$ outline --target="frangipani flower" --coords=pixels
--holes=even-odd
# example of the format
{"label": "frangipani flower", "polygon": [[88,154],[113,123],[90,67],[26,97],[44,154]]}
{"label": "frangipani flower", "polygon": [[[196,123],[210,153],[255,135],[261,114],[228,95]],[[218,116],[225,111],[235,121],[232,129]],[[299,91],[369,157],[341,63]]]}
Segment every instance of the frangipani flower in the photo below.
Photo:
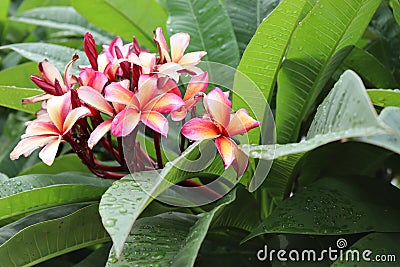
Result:
{"label": "frangipani flower", "polygon": [[206,90],[208,86],[208,74],[207,72],[203,72],[203,73],[192,77],[187,87],[187,89],[183,98],[185,105],[181,107],[181,108],[177,110],[172,112],[171,115],[172,120],[176,121],[180,121],[184,119],[186,116],[188,111],[192,109],[198,102],[200,99],[199,94],[204,93]]}
{"label": "frangipani flower", "polygon": [[185,33],[177,33],[170,37],[171,56],[170,57],[168,47],[162,32],[162,28],[158,27],[154,33],[154,40],[158,48],[160,58],[158,63],[158,67],[157,71],[162,74],[168,75],[176,81],[180,78],[178,72],[188,72],[192,74],[199,74],[203,72],[200,69],[195,67],[200,61],[202,57],[208,53],[204,51],[193,52],[185,54],[184,53],[189,44],[190,40],[189,34]]}
{"label": "frangipani flower", "polygon": [[248,158],[246,154],[240,150],[235,142],[231,137],[239,134],[243,134],[256,127],[259,126],[259,122],[250,117],[245,109],[241,109],[233,114],[230,113],[231,107],[231,103],[226,94],[223,93],[221,89],[216,88],[204,97],[203,103],[207,113],[203,118],[196,118],[192,119],[185,124],[182,129],[182,134],[187,138],[195,141],[209,139],[215,139],[216,147],[224,162],[225,170],[232,164],[238,176],[242,176],[248,165]]}
{"label": "frangipani flower", "polygon": [[45,146],[39,154],[39,156],[45,164],[50,165],[53,163],[60,143],[66,135],[80,118],[90,115],[90,110],[84,107],[71,108],[71,93],[67,93],[61,96],[55,96],[47,101],[47,115],[43,114],[36,120],[28,123],[25,134],[21,136],[21,140],[10,154],[10,158],[13,160],[18,159],[20,155],[28,156],[35,150],[40,147]]}

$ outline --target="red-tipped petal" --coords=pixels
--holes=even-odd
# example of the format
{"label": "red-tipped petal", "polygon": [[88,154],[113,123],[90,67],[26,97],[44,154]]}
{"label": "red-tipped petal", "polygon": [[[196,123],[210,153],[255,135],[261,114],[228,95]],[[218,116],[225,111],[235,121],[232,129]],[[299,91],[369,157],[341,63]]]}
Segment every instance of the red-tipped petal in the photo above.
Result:
{"label": "red-tipped petal", "polygon": [[186,49],[189,44],[190,40],[190,38],[189,34],[185,33],[177,33],[170,37],[171,54],[172,56],[172,62],[174,62],[178,63],[179,61],[183,56]]}
{"label": "red-tipped petal", "polygon": [[212,139],[217,137],[221,134],[218,128],[215,124],[208,120],[198,118],[194,118],[190,120],[183,126],[181,131],[183,135],[187,138],[191,140],[197,141],[199,140]]}
{"label": "red-tipped petal", "polygon": [[171,113],[171,117],[173,121],[181,121],[186,118],[187,112],[186,106],[185,108],[184,106],[180,108],[179,109],[172,112]]}
{"label": "red-tipped petal", "polygon": [[55,80],[58,80],[61,84],[63,80],[61,75],[57,68],[50,63],[46,60],[45,60],[39,63],[39,69],[44,79],[49,83],[53,85],[54,85]]}
{"label": "red-tipped petal", "polygon": [[156,44],[158,48],[159,53],[162,63],[171,61],[171,59],[169,55],[168,47],[162,32],[162,28],[160,27],[159,27],[154,31],[154,41]]}
{"label": "red-tipped petal", "polygon": [[28,156],[35,150],[38,148],[43,146],[49,142],[55,139],[58,139],[58,134],[57,136],[53,135],[42,135],[40,136],[34,136],[23,139],[20,141],[10,154],[10,160],[14,160],[18,159],[21,155]]}
{"label": "red-tipped petal", "polygon": [[39,154],[39,157],[46,165],[51,166],[53,163],[57,153],[59,145],[61,141],[61,136],[59,136],[59,137],[51,141],[43,148]]}
{"label": "red-tipped petal", "polygon": [[140,112],[133,108],[126,108],[116,115],[112,122],[111,129],[112,134],[117,137],[129,135],[137,125],[140,119]]}
{"label": "red-tipped petal", "polygon": [[108,81],[107,77],[101,72],[96,71],[92,70],[94,69],[86,68],[79,74],[81,85],[85,86],[89,86],[93,88],[101,94],[105,85]]}
{"label": "red-tipped petal", "polygon": [[158,92],[161,94],[166,93],[172,93],[177,95],[180,97],[182,96],[180,91],[175,81],[166,76],[167,77],[159,77],[157,82],[157,86],[159,90]]}
{"label": "red-tipped petal", "polygon": [[64,122],[71,108],[71,95],[72,94],[68,93],[61,96],[55,96],[48,100],[47,103],[47,111],[51,119],[51,120],[59,130],[62,133],[63,129]]}
{"label": "red-tipped petal", "polygon": [[224,136],[219,136],[215,141],[215,142],[217,149],[223,160],[225,168],[226,169],[230,166],[235,159],[235,155],[234,152],[236,145],[231,139]]}
{"label": "red-tipped petal", "polygon": [[50,122],[42,121],[33,121],[27,126],[26,131],[21,137],[23,139],[34,136],[43,135],[56,135],[60,134],[58,130],[54,124]]}
{"label": "red-tipped petal", "polygon": [[107,120],[103,122],[98,126],[97,126],[95,130],[92,132],[88,141],[88,147],[92,149],[111,128],[112,120]]}
{"label": "red-tipped petal", "polygon": [[87,86],[81,86],[77,91],[80,99],[87,104],[108,115],[111,116],[113,115],[113,109],[112,107],[99,92],[92,88]]}
{"label": "red-tipped petal", "polygon": [[245,109],[239,109],[232,117],[228,126],[226,129],[227,133],[228,131],[229,136],[235,136],[233,135],[243,134],[256,127],[260,125],[260,123],[252,118]]}
{"label": "red-tipped petal", "polygon": [[56,95],[56,90],[53,84],[54,83],[49,83],[44,79],[36,75],[31,75],[30,78],[34,83],[44,91],[49,94],[54,95]]}
{"label": "red-tipped petal", "polygon": [[225,128],[228,126],[230,119],[231,102],[226,96],[223,92],[222,90],[217,87],[214,89],[209,93],[205,96],[203,101],[205,108],[212,118],[214,120]]}
{"label": "red-tipped petal", "polygon": [[127,105],[131,104],[139,106],[139,102],[132,92],[119,82],[117,83],[115,82],[105,87],[104,91],[106,100],[111,102],[116,103]]}
{"label": "red-tipped petal", "polygon": [[186,101],[194,97],[195,97],[195,95],[201,92],[205,92],[208,86],[208,73],[206,72],[203,73],[192,77],[187,87],[187,89],[184,97],[183,100]]}
{"label": "red-tipped petal", "polygon": [[62,135],[63,134],[64,134],[70,130],[76,122],[78,120],[86,116],[89,116],[91,113],[89,109],[85,107],[79,107],[70,111],[66,118],[64,122]]}
{"label": "red-tipped petal", "polygon": [[141,116],[141,120],[145,125],[164,136],[165,137],[167,137],[168,131],[168,122],[166,118],[159,113],[154,111],[144,111]]}
{"label": "red-tipped petal", "polygon": [[175,94],[171,93],[166,93],[155,98],[148,103],[143,109],[145,111],[149,111],[151,110],[159,112],[163,114],[167,114],[175,110],[176,110],[185,105],[185,104],[181,98]]}
{"label": "red-tipped petal", "polygon": [[141,75],[139,79],[139,84],[138,82],[139,87],[137,95],[138,98],[141,106],[142,107],[146,106],[148,102],[152,100],[157,94],[158,93],[157,86],[157,80],[156,76],[145,75]]}

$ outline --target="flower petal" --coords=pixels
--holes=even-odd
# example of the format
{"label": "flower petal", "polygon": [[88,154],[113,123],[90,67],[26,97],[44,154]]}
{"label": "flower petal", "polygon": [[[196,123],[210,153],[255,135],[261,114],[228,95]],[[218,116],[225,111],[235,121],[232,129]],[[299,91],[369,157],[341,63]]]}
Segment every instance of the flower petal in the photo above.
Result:
{"label": "flower petal", "polygon": [[182,33],[177,33],[170,37],[170,44],[171,48],[172,62],[174,62],[178,63],[178,62],[183,56],[186,49],[189,44],[190,40],[190,36],[188,33],[184,33],[180,32]]}
{"label": "flower petal", "polygon": [[58,135],[59,133],[58,129],[57,129],[53,123],[49,122],[41,121],[37,121],[35,120],[28,124],[26,131],[21,137],[22,139],[34,136],[43,135]]}
{"label": "flower petal", "polygon": [[150,74],[153,70],[154,67],[156,63],[156,55],[153,53],[151,53],[143,52],[139,54],[140,64],[137,65],[140,65],[142,68],[142,73],[145,74]]}
{"label": "flower petal", "polygon": [[187,113],[188,111],[186,107],[184,106],[180,108],[179,109],[172,112],[171,113],[171,119],[174,121],[181,121],[186,118]]}
{"label": "flower petal", "polygon": [[47,100],[53,96],[50,94],[45,93],[43,94],[42,94],[22,99],[22,104],[30,104],[39,102]]}
{"label": "flower petal", "polygon": [[157,112],[153,111],[146,111],[142,113],[141,117],[141,121],[147,126],[157,132],[161,134],[165,137],[167,137],[168,131],[168,122],[167,120],[164,116]]}
{"label": "flower petal", "polygon": [[96,128],[91,134],[89,139],[88,142],[88,147],[92,149],[111,128],[112,121],[111,119],[103,122],[98,126]]}
{"label": "flower petal", "polygon": [[116,115],[112,122],[111,129],[112,134],[117,137],[129,135],[137,125],[140,119],[140,112],[133,108],[126,108]]}
{"label": "flower petal", "polygon": [[143,106],[143,111],[150,111],[150,110],[159,112],[163,114],[167,114],[175,110],[176,110],[185,105],[185,104],[181,98],[175,94],[171,93],[166,93],[164,94],[156,97],[152,100],[144,107]]}
{"label": "flower petal", "polygon": [[157,87],[157,80],[156,76],[142,75],[141,75],[139,79],[138,85],[139,87],[137,95],[138,98],[140,103],[140,106],[143,107],[151,100],[155,97],[158,92]]}
{"label": "flower petal", "polygon": [[87,86],[89,86],[96,90],[97,92],[102,93],[105,85],[108,81],[107,77],[101,72],[95,71],[93,69],[87,68],[79,74],[79,75],[82,85]]}
{"label": "flower petal", "polygon": [[71,96],[70,92],[60,96],[55,96],[51,98],[47,101],[47,111],[51,119],[51,120],[59,130],[61,133],[63,129],[64,122],[71,108]]}
{"label": "flower petal", "polygon": [[210,117],[225,128],[228,126],[230,119],[231,102],[226,96],[223,92],[222,90],[217,87],[205,96],[203,101],[206,111],[212,116]]}
{"label": "flower petal", "polygon": [[175,81],[172,79],[168,77],[159,77],[157,81],[157,87],[159,90],[159,94],[168,93],[172,93],[177,95],[180,97],[182,96],[180,91]]}
{"label": "flower petal", "polygon": [[108,101],[121,104],[128,105],[132,102],[132,104],[137,105],[139,108],[139,102],[132,92],[121,82],[114,82],[109,85],[105,87],[104,91],[105,95],[105,99]]}
{"label": "flower petal", "polygon": [[226,129],[227,133],[228,131],[229,136],[234,136],[239,134],[243,134],[256,127],[260,125],[260,123],[252,118],[245,109],[239,109],[231,118],[228,126]]}
{"label": "flower petal", "polygon": [[38,148],[43,146],[49,142],[55,139],[58,139],[58,135],[42,135],[40,136],[34,136],[23,139],[20,141],[10,154],[10,160],[14,160],[18,159],[21,155],[29,156],[32,152]]}
{"label": "flower petal", "polygon": [[210,139],[218,137],[220,134],[218,127],[213,123],[209,120],[207,120],[199,118],[194,118],[185,123],[181,131],[183,135],[187,138],[191,140],[197,141],[199,140]]}
{"label": "flower petal", "polygon": [[82,86],[78,88],[77,92],[80,99],[87,104],[108,115],[111,116],[113,115],[113,108],[98,91],[88,86]]}
{"label": "flower petal", "polygon": [[177,72],[183,70],[182,66],[176,63],[166,63],[158,67],[157,71],[161,74],[168,76],[176,82],[180,81],[179,80],[180,74]]}
{"label": "flower petal", "polygon": [[190,99],[194,97],[195,97],[195,95],[201,92],[205,92],[208,86],[208,73],[206,72],[204,72],[200,74],[192,77],[187,87],[187,89],[185,95],[183,99],[185,102]]}
{"label": "flower petal", "polygon": [[65,85],[63,84],[63,80],[61,75],[57,68],[46,60],[45,60],[39,63],[39,70],[41,73],[44,79],[49,83],[53,85],[55,85],[55,80],[59,80],[58,81],[62,86],[64,85],[63,91],[64,91]]}
{"label": "flower petal", "polygon": [[177,63],[181,64],[184,68],[185,66],[186,65],[196,65],[200,62],[202,57],[204,57],[207,53],[208,52],[201,51],[199,52],[193,52],[185,54]]}
{"label": "flower petal", "polygon": [[43,162],[49,166],[53,164],[55,158],[58,150],[59,145],[61,141],[61,136],[58,137],[58,138],[51,141],[43,148],[39,154],[39,158],[42,159]]}
{"label": "flower petal", "polygon": [[224,136],[219,136],[215,141],[215,143],[219,153],[221,156],[223,160],[225,168],[226,169],[231,165],[235,158],[234,150],[237,145],[229,138]]}
{"label": "flower petal", "polygon": [[64,134],[70,130],[76,122],[78,120],[83,117],[90,115],[91,113],[89,109],[85,107],[79,107],[70,111],[67,116],[64,122],[62,133],[63,134]]}
{"label": "flower petal", "polygon": [[235,159],[232,164],[232,165],[236,172],[238,178],[242,176],[246,170],[248,165],[248,156],[241,150],[236,146],[234,150],[235,158]]}
{"label": "flower petal", "polygon": [[167,44],[162,32],[162,28],[160,27],[158,27],[154,32],[154,41],[156,44],[158,48],[159,54],[162,61],[165,61],[170,62],[171,60],[170,58]]}

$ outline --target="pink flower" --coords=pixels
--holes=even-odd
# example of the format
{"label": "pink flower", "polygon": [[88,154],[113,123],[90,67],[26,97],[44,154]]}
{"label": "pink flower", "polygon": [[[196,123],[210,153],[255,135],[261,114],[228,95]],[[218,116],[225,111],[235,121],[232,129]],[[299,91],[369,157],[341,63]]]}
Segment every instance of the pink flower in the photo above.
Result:
{"label": "pink flower", "polygon": [[27,123],[26,133],[21,136],[21,140],[10,154],[10,158],[13,160],[18,159],[20,155],[28,156],[35,150],[40,147],[45,146],[39,154],[39,156],[45,164],[50,165],[53,163],[60,143],[64,137],[72,128],[78,119],[90,115],[90,110],[84,107],[71,108],[71,93],[67,93],[61,96],[55,96],[47,101],[47,113],[43,114],[43,113],[34,121]]}
{"label": "pink flower", "polygon": [[207,113],[203,118],[196,118],[192,119],[185,124],[182,129],[182,134],[189,139],[195,141],[209,139],[215,139],[215,143],[218,151],[224,161],[225,169],[232,165],[239,176],[242,176],[248,165],[248,158],[246,154],[240,150],[235,142],[231,137],[239,134],[243,134],[256,127],[259,126],[259,122],[250,117],[245,109],[241,109],[231,115],[231,103],[226,94],[225,94],[218,88],[216,88],[204,97],[203,103]]}
{"label": "pink flower", "polygon": [[204,73],[194,76],[193,76],[188,85],[187,89],[183,98],[185,105],[181,107],[181,108],[177,110],[172,112],[171,115],[172,120],[176,121],[180,121],[184,119],[186,116],[188,111],[192,109],[198,102],[200,99],[200,94],[205,92],[208,86],[208,74],[209,73],[205,72]]}

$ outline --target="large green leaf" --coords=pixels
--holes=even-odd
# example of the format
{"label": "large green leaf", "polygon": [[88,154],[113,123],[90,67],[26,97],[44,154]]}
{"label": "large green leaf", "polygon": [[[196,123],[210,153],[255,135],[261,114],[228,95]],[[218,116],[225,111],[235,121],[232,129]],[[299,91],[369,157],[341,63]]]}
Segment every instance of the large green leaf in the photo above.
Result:
{"label": "large green leaf", "polygon": [[[29,97],[35,95],[41,94],[43,92],[38,89],[34,89],[35,85],[29,78],[31,74],[35,74],[37,71],[37,64],[32,62],[28,63],[25,63],[9,69],[4,70],[0,72],[0,105],[6,107],[24,111],[29,113],[33,113],[40,109],[40,104],[26,105],[22,105],[22,98]],[[15,77],[20,77],[16,80]]]}
{"label": "large green leaf", "polygon": [[[153,49],[155,48],[152,32],[158,27],[165,27],[167,17],[165,12],[156,0],[138,0],[134,1],[116,0],[71,0],[72,6],[81,14],[93,24],[115,35],[119,35],[126,40],[132,40],[132,36],[136,36],[140,44]],[[98,14],[104,14],[101,16]]]}
{"label": "large green leaf", "polygon": [[215,214],[224,206],[235,200],[235,190],[221,200],[217,206],[209,212],[196,215],[175,212],[171,213],[165,213],[152,217],[148,217],[140,219],[135,223],[126,242],[126,247],[121,257],[118,261],[113,250],[111,253],[107,266],[118,266],[125,265],[129,266],[140,265],[148,265],[156,263],[162,266],[193,266],[202,243],[206,235],[211,222]]}
{"label": "large green leaf", "polygon": [[[66,65],[71,59],[76,52],[80,58],[75,62],[76,66],[83,65],[90,65],[83,51],[62,46],[53,44],[37,43],[20,43],[18,44],[12,44],[8,45],[0,46],[0,50],[5,49],[11,49],[25,57],[31,61],[40,62],[46,59],[58,69],[58,70],[63,71]],[[78,73],[78,68],[70,70],[73,73]]]}
{"label": "large green leaf", "polygon": [[[54,176],[46,175],[30,175],[13,178],[0,183],[0,204],[2,208],[0,211],[0,224],[3,225],[24,215],[30,213],[47,208],[65,204],[98,200],[105,191],[110,183],[96,180],[101,180],[98,178],[77,174],[68,173]],[[73,178],[69,181],[66,179]]]}
{"label": "large green leaf", "polygon": [[[54,28],[63,30],[72,31],[84,35],[88,30],[92,34],[95,39],[102,44],[103,43],[109,43],[112,39],[111,35],[95,27],[89,23],[86,19],[76,12],[74,8],[70,7],[54,6],[49,7],[40,7],[29,10],[11,17],[10,20],[31,24]],[[42,14],[46,14],[45,16]]]}
{"label": "large green leaf", "polygon": [[[31,266],[57,256],[79,249],[93,245],[106,242],[110,240],[100,221],[97,203],[89,206],[82,208],[64,217],[36,223],[21,230],[0,246],[0,256],[2,260],[1,266]],[[59,207],[56,209],[61,209],[64,207]]]}
{"label": "large green leaf", "polygon": [[371,100],[374,105],[382,107],[395,106],[400,107],[400,91],[397,89],[393,90],[389,89],[369,89],[371,90],[367,90],[367,92]]}
{"label": "large green leaf", "polygon": [[398,0],[391,0],[390,2],[392,6],[393,10],[394,17],[399,25],[400,25],[400,1]]}
{"label": "large green leaf", "polygon": [[344,61],[343,64],[343,69],[351,69],[358,73],[364,80],[368,84],[373,87],[378,88],[395,88],[398,84],[389,69],[373,55],[362,49],[355,46],[352,51]]}
{"label": "large green leaf", "polygon": [[0,7],[0,19],[5,19],[7,17],[8,13],[8,9],[10,4],[10,0],[3,0],[2,2],[1,0]]}
{"label": "large green leaf", "polygon": [[259,235],[269,233],[294,233],[324,235],[333,235],[372,232],[400,232],[400,227],[397,222],[400,218],[400,211],[397,206],[396,202],[400,199],[400,190],[387,182],[380,179],[354,176],[354,177],[321,178],[311,185],[303,188],[293,196],[281,202],[268,218],[267,218],[246,238],[247,240]]}
{"label": "large green leaf", "polygon": [[268,175],[264,185],[267,191],[274,198],[286,196],[290,193],[292,186],[293,171],[297,163],[303,157],[305,153],[328,143],[340,140],[344,141],[348,138],[369,136],[386,133],[390,130],[378,117],[373,106],[370,101],[360,78],[353,71],[347,70],[341,77],[324,101],[319,107],[311,125],[306,138],[301,142],[282,145],[262,145],[258,146],[250,145],[242,145],[243,150],[248,152],[250,157],[268,160],[281,159],[273,164],[271,171]]}
{"label": "large green leaf", "polygon": [[231,23],[228,15],[222,4],[219,0],[167,0],[169,18],[167,24],[168,31],[170,35],[180,32],[186,32],[190,34],[191,40],[187,51],[207,51],[207,56],[202,60],[206,60],[225,64],[235,68],[239,62],[239,50]]}
{"label": "large green leaf", "polygon": [[252,0],[248,1],[232,0],[227,0],[224,4],[227,11],[230,17],[239,47],[240,53],[243,54],[244,50],[256,31],[257,27],[260,25],[264,18],[266,18],[280,2],[280,0]]}
{"label": "large green leaf", "polygon": [[[400,233],[372,233],[360,239],[348,248],[349,252],[342,251],[344,254],[343,259],[338,259],[335,263],[330,266],[335,267],[347,267],[354,266],[354,262],[361,266],[375,267],[388,266],[395,266],[395,262],[400,258],[400,254],[398,249],[400,245]],[[355,253],[350,255],[350,251]],[[371,253],[366,252],[371,250]]]}
{"label": "large green leaf", "polygon": [[[303,11],[312,8],[308,5],[306,0],[288,0],[280,3],[278,7],[264,20],[258,28],[256,33],[251,40],[245,51],[238,67],[238,70],[248,76],[258,87],[253,87],[241,86],[242,78],[238,75],[235,77],[234,90],[240,97],[233,96],[233,107],[237,109],[244,106],[242,102],[253,103],[257,103],[260,89],[266,100],[270,102],[275,85],[277,74],[291,38],[293,32],[296,28],[299,20]],[[258,108],[263,115],[265,107],[254,105],[255,114]]]}
{"label": "large green leaf", "polygon": [[[223,165],[221,160],[218,156],[205,170],[198,171],[199,167],[203,167],[204,161],[198,160],[200,153],[199,146],[202,142],[196,142],[190,147],[179,157],[165,166],[161,172],[153,171],[142,172],[133,174],[115,182],[103,196],[100,205],[100,213],[102,217],[103,223],[112,238],[117,257],[121,255],[125,240],[128,236],[133,224],[141,213],[151,202],[154,198],[158,196],[170,186],[184,180],[197,177],[219,177],[224,171]],[[235,172],[231,168],[223,175],[232,185],[237,182]],[[206,146],[203,151],[210,153],[211,149],[208,145],[214,146],[212,142],[205,142]],[[181,203],[177,202],[176,205],[191,205],[193,203]],[[200,197],[199,194],[194,194],[193,198]],[[192,171],[188,170],[188,165]],[[178,201],[183,201],[179,198]]]}
{"label": "large green leaf", "polygon": [[299,25],[293,34],[291,43],[281,70],[278,76],[277,108],[276,113],[276,122],[278,143],[294,142],[298,140],[301,124],[315,104],[315,102],[333,73],[351,50],[351,46],[355,45],[364,32],[375,11],[380,4],[381,0],[356,0],[352,1],[340,0],[334,2],[330,0],[320,0],[303,21]]}

